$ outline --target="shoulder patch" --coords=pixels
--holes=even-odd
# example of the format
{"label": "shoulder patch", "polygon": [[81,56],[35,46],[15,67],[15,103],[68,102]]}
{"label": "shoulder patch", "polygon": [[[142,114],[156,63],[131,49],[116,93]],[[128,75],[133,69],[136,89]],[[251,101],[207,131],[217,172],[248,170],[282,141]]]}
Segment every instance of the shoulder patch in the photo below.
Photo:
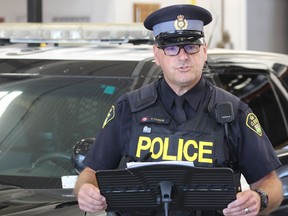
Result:
{"label": "shoulder patch", "polygon": [[248,128],[249,128],[260,136],[262,136],[262,130],[261,126],[257,117],[254,113],[249,113],[246,118],[246,124]]}
{"label": "shoulder patch", "polygon": [[114,119],[115,115],[115,107],[113,104],[109,111],[103,124],[102,129],[113,119]]}

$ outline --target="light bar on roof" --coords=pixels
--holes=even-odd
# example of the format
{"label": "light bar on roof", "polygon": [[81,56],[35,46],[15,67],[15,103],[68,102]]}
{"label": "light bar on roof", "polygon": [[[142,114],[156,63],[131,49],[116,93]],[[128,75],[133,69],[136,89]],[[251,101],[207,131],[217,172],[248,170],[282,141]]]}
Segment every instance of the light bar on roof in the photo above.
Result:
{"label": "light bar on roof", "polygon": [[88,23],[90,24],[46,23],[0,23],[0,39],[9,39],[13,43],[101,43],[105,42],[112,43],[126,43],[130,41],[144,40],[151,41],[153,40],[153,36],[151,32],[145,29],[142,24],[138,23],[124,24],[96,24]]}

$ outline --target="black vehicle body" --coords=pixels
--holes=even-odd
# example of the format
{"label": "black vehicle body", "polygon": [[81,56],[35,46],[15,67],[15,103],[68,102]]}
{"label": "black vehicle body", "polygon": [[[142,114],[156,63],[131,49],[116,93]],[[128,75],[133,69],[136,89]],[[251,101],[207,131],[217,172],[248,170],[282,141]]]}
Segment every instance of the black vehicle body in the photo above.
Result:
{"label": "black vehicle body", "polygon": [[[79,209],[72,188],[63,188],[63,178],[78,175],[71,160],[73,146],[80,140],[84,138],[93,138],[101,127],[108,111],[113,102],[123,93],[138,88],[151,82],[161,76],[161,70],[154,62],[151,48],[104,48],[61,48],[43,49],[5,50],[5,55],[0,55],[0,103],[2,110],[0,108],[0,215],[50,215],[68,215],[84,215]],[[264,129],[267,133],[283,164],[282,168],[278,172],[284,184],[284,193],[285,199],[282,206],[271,215],[288,215],[288,155],[285,147],[288,143],[288,56],[254,52],[241,52],[222,50],[209,52],[209,57],[203,73],[212,83],[233,93],[249,104],[258,117]],[[114,52],[121,57],[116,58]]]}

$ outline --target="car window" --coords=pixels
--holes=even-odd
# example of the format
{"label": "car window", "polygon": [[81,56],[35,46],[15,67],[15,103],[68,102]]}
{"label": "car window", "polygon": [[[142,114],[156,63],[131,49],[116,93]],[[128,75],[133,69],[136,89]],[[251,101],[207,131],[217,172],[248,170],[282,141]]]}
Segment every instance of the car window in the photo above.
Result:
{"label": "car window", "polygon": [[270,78],[271,74],[267,71],[263,70],[251,69],[240,67],[227,67],[224,69],[219,69],[218,73],[215,73],[214,80],[218,86],[225,89],[238,97],[249,105],[253,111],[258,117],[261,124],[274,146],[281,147],[281,145],[287,143],[288,137],[287,131],[288,107],[287,101],[277,87]]}
{"label": "car window", "polygon": [[273,69],[278,76],[279,76],[280,80],[283,84],[283,85],[286,89],[287,92],[288,90],[288,67],[287,65],[279,64],[281,63],[276,63],[273,65]]}
{"label": "car window", "polygon": [[[140,87],[153,81],[162,73],[150,58],[144,61],[90,60],[59,60],[8,59],[0,61],[0,167],[1,183],[11,183],[25,187],[36,187],[36,183],[31,182],[30,178],[37,178],[37,188],[48,188],[61,187],[59,180],[61,176],[77,174],[71,162],[71,158],[73,147],[76,143],[84,138],[94,138],[101,127],[112,104],[124,93]],[[15,176],[19,176],[27,181],[16,182]],[[49,177],[49,181],[42,180]]]}
{"label": "car window", "polygon": [[[0,87],[0,104],[1,108],[0,119],[1,154],[0,161],[1,165],[0,170],[0,174],[22,175],[35,176],[60,176],[74,173],[71,163],[71,155],[72,147],[81,139],[85,137],[94,137],[101,126],[112,103],[124,92],[128,91],[133,81],[132,79],[120,79],[106,78],[106,79],[71,77],[46,77],[13,83]],[[1,107],[1,103],[6,105]]]}

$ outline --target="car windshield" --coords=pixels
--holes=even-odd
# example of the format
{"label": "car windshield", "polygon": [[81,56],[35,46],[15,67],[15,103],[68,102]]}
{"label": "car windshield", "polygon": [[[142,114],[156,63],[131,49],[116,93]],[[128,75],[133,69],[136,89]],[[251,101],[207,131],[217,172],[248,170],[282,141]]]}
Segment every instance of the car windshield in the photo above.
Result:
{"label": "car windshield", "polygon": [[[133,79],[116,79],[110,78],[100,79],[89,77],[39,77],[41,78],[30,79],[15,83],[11,83],[4,86],[0,87],[0,135],[1,139],[0,154],[0,174],[8,175],[49,176],[60,176],[74,173],[70,160],[72,147],[76,142],[85,137],[94,137],[96,133],[101,127],[107,112],[114,101],[118,97],[130,87]],[[61,166],[48,160],[52,158],[62,160]],[[51,163],[44,163],[48,161]]]}
{"label": "car windshield", "polygon": [[[8,65],[6,61],[0,62],[1,69],[0,102],[0,169],[1,183],[23,186],[41,188],[53,187],[60,184],[53,182],[63,176],[77,174],[71,162],[72,149],[77,142],[84,138],[94,138],[97,132],[101,128],[105,118],[111,106],[119,96],[135,87],[135,78],[131,77],[137,62],[108,63],[106,62],[85,62],[85,67],[81,66],[75,60],[72,65],[64,61],[44,63],[45,67],[40,67],[37,61],[12,61]],[[17,176],[27,180],[21,182]],[[35,186],[36,178],[37,176],[37,185]],[[42,68],[46,69],[44,74]],[[121,72],[121,76],[116,75]]]}

